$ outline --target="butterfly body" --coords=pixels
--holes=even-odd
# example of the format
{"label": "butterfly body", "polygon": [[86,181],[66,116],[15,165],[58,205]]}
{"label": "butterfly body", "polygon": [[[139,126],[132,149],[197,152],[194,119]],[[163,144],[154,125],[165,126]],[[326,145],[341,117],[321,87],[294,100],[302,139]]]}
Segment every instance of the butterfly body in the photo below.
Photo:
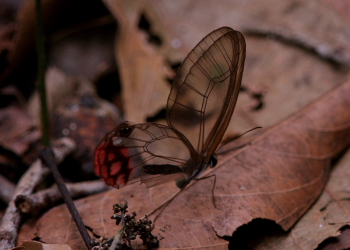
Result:
{"label": "butterfly body", "polygon": [[125,122],[119,125],[112,131],[107,134],[98,146],[95,152],[95,171],[107,184],[118,188],[138,181],[145,183],[148,187],[175,180],[181,189],[192,180],[200,176],[202,172],[208,168],[217,165],[213,156],[223,136],[230,121],[237,99],[242,77],[245,54],[245,42],[242,34],[227,27],[224,27],[214,31],[204,38],[189,54],[178,71],[167,102],[167,126],[155,123],[135,124]]}

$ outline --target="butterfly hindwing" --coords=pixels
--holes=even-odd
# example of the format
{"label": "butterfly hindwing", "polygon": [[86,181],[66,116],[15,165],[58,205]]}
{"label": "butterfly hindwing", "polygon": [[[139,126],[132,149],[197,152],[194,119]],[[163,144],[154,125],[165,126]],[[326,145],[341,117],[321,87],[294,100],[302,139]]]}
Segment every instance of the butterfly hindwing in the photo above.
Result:
{"label": "butterfly hindwing", "polygon": [[97,148],[95,155],[95,172],[103,178],[107,185],[113,186],[118,188],[134,182],[141,181],[150,186],[162,183],[165,180],[169,181],[186,177],[188,170],[187,164],[191,156],[190,151],[178,137],[171,128],[158,124],[136,124],[122,123],[114,130],[108,133]]}

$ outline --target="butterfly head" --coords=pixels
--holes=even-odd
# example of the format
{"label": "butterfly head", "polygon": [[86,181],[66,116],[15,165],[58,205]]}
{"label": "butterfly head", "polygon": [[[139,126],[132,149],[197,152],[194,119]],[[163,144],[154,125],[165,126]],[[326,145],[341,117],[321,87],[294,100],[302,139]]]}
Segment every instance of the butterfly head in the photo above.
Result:
{"label": "butterfly head", "polygon": [[116,131],[117,133],[117,137],[118,135],[122,137],[127,137],[133,132],[134,128],[130,123],[126,122],[118,126]]}

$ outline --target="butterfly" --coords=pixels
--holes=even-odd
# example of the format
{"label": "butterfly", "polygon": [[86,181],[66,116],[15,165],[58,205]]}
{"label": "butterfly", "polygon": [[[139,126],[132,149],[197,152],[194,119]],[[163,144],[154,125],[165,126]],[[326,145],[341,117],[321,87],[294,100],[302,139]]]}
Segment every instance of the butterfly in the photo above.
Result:
{"label": "butterfly", "polygon": [[175,77],[168,99],[166,109],[166,117],[167,125],[151,123],[134,124],[130,122],[123,122],[112,131],[107,133],[95,150],[94,167],[96,175],[100,175],[107,185],[119,188],[132,183],[139,182],[144,183],[148,188],[170,181],[176,181],[178,187],[182,189],[194,179],[198,178],[203,171],[210,167],[214,167],[216,163],[214,154],[220,143],[230,121],[239,93],[244,66],[245,54],[245,39],[241,33],[228,27],[222,27],[212,32],[200,41],[184,60]]}

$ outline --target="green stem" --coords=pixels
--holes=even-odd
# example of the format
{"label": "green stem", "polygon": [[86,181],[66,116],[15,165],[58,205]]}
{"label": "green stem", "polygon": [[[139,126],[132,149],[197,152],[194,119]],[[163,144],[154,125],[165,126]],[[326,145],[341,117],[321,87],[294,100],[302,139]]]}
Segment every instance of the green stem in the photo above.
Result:
{"label": "green stem", "polygon": [[36,44],[37,48],[38,68],[37,88],[39,92],[40,97],[41,109],[41,121],[42,131],[43,145],[47,147],[50,145],[50,136],[48,108],[46,96],[45,77],[46,62],[45,51],[45,46],[43,26],[42,4],[42,0],[36,0]]}

